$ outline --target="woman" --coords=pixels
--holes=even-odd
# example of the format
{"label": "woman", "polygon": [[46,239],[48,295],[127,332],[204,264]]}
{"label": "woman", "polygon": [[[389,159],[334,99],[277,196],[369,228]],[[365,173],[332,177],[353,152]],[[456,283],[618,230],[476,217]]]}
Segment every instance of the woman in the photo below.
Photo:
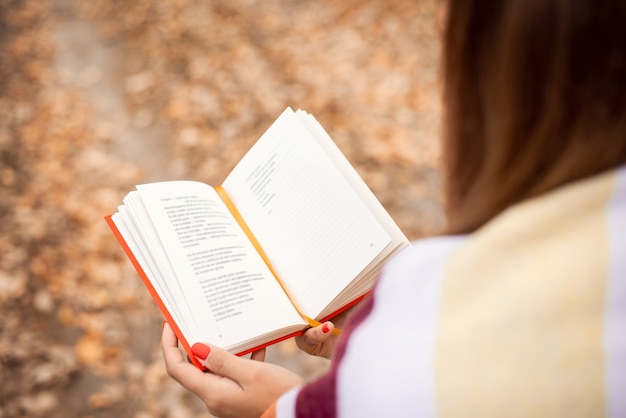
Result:
{"label": "woman", "polygon": [[298,344],[311,353],[334,356],[330,372],[306,385],[297,376],[274,365],[237,358],[214,346],[197,344],[193,351],[213,373],[202,373],[184,361],[169,325],[164,328],[162,346],[169,374],[204,400],[211,412],[219,416],[340,417],[463,416],[626,416],[626,212],[626,4],[621,0],[501,0],[471,0],[448,3],[444,40],[444,69],[446,117],[444,143],[448,236],[419,241],[388,264],[373,294],[351,319],[335,349],[330,324],[310,329]]}

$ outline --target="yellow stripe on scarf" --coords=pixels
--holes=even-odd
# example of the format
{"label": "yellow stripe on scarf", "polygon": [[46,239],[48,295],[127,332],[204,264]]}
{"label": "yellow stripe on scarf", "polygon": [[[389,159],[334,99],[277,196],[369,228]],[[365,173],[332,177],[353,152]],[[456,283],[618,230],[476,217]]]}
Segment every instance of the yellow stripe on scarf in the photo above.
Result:
{"label": "yellow stripe on scarf", "polygon": [[614,182],[613,174],[604,175],[569,186],[510,209],[475,234],[453,256],[446,267],[443,277],[435,373],[438,417],[595,417],[604,415],[604,363],[602,341],[602,326],[606,286],[608,251],[605,210]]}

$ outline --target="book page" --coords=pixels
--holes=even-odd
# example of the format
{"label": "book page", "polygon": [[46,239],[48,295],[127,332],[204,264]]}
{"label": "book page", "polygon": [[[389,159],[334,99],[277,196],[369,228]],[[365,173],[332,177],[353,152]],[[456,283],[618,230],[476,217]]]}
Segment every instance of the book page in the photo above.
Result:
{"label": "book page", "polygon": [[176,277],[165,277],[168,281],[175,278],[185,299],[174,303],[186,303],[197,319],[197,327],[189,342],[205,341],[224,347],[228,347],[281,327],[303,322],[271,273],[213,188],[198,182],[178,181],[137,186],[139,200],[132,205],[141,205],[148,214],[159,241],[172,267],[169,271]]}
{"label": "book page", "polygon": [[[179,327],[184,335],[192,335],[197,328],[195,320],[190,322],[188,318],[193,318],[189,306],[185,303],[174,303],[178,300],[185,300],[184,294],[177,281],[168,281],[164,278],[174,276],[168,273],[173,270],[167,257],[158,255],[159,251],[150,252],[155,248],[149,244],[158,241],[156,234],[153,230],[138,232],[141,227],[133,218],[130,208],[126,204],[118,207],[119,212],[111,215],[116,226],[136,260],[140,263],[145,274],[150,278],[154,288],[165,307]],[[136,238],[146,235],[150,234],[148,239]],[[130,195],[138,193],[132,191]]]}
{"label": "book page", "polygon": [[263,248],[278,275],[299,309],[308,316],[314,317],[372,261],[391,241],[390,237],[329,159],[305,126],[298,119],[289,108],[278,119],[235,167],[222,186]]}
{"label": "book page", "polygon": [[[409,241],[395,222],[367,185],[352,166],[348,160],[314,116],[302,110],[299,110],[295,113],[298,118],[308,129],[316,140],[318,144],[324,151],[327,157],[331,159],[333,163],[360,198],[368,207],[372,213],[384,227],[393,240],[400,249],[407,247],[409,245]],[[393,250],[390,252],[394,253],[397,251]]]}

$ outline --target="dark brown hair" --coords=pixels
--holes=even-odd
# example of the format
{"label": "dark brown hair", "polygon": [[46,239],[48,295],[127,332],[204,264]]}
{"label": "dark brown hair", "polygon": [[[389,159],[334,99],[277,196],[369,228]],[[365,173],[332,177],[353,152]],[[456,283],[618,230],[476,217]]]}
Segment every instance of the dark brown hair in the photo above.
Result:
{"label": "dark brown hair", "polygon": [[510,205],[568,183],[626,163],[626,1],[622,0],[449,0],[448,5],[444,41],[444,82],[445,88],[444,161],[445,195],[450,233],[467,233],[478,228]]}

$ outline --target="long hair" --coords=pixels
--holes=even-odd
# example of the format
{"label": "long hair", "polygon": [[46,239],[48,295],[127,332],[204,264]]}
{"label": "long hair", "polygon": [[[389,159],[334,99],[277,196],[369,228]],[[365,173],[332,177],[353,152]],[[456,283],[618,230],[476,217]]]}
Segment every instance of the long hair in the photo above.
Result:
{"label": "long hair", "polygon": [[449,233],[467,233],[475,230],[511,205],[568,183],[626,163],[626,0],[449,0],[448,5],[444,41],[443,65],[445,122],[444,127],[444,181]]}

